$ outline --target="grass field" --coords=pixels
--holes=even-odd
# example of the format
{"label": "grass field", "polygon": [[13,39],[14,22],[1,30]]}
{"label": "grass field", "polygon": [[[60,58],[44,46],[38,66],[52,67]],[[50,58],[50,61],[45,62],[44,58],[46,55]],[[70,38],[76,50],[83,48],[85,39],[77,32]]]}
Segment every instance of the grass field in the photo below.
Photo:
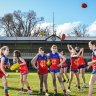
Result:
{"label": "grass field", "polygon": [[[19,95],[18,92],[20,90],[19,77],[19,73],[9,73],[8,82],[9,88],[9,92],[10,96],[29,96],[28,94],[25,93],[24,95]],[[29,73],[28,80],[32,89],[33,89],[33,92],[30,96],[34,96],[38,96],[39,86],[39,81],[37,73]],[[76,87],[75,88],[76,81],[75,76],[71,87],[72,92],[69,94],[72,96],[88,96],[88,84],[90,77],[90,75],[92,74],[88,73],[86,75],[87,84],[87,88],[82,88],[83,91],[81,93],[79,92],[78,91]],[[53,92],[53,89],[51,76],[49,73],[48,78],[49,92],[51,95],[52,96]],[[63,96],[61,88],[59,83],[57,80],[58,92],[59,95],[57,96]],[[3,94],[3,85],[1,81],[0,82],[0,96],[3,96],[4,92]],[[96,96],[96,86],[94,83],[94,89],[93,96]],[[68,86],[68,83],[64,83],[67,89]],[[26,89],[26,85],[25,87],[25,91],[28,91]],[[80,79],[81,81],[82,82],[83,81]],[[82,83],[81,84],[82,87]]]}

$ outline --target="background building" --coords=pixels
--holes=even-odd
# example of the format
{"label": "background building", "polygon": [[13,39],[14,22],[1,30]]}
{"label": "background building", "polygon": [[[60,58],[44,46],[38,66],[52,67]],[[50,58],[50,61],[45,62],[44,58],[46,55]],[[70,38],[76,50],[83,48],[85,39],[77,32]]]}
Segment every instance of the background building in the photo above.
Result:
{"label": "background building", "polygon": [[8,46],[10,50],[10,54],[9,58],[12,65],[12,56],[13,50],[20,50],[22,54],[22,56],[26,59],[28,67],[31,68],[31,63],[30,63],[32,58],[33,58],[38,51],[39,46],[40,47],[44,47],[46,53],[50,52],[50,46],[51,48],[52,44],[56,44],[58,46],[58,50],[61,51],[62,49],[65,53],[67,58],[67,62],[69,66],[70,65],[69,58],[70,60],[70,55],[67,48],[67,44],[71,44],[74,48],[75,46],[82,47],[85,49],[84,54],[85,60],[87,61],[91,59],[91,51],[89,50],[88,43],[91,40],[96,40],[96,38],[94,37],[66,37],[64,41],[60,41],[62,40],[57,36],[53,36],[53,35],[49,37],[0,37],[0,47],[4,46],[4,45]]}

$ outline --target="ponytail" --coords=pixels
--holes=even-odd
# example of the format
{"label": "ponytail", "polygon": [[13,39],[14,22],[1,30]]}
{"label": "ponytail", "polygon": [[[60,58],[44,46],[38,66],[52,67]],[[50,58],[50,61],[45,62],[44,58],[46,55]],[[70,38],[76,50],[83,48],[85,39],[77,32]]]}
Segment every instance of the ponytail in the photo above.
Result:
{"label": "ponytail", "polygon": [[19,56],[20,58],[21,56],[21,52],[18,50],[14,50],[13,55],[14,53],[16,58],[13,60],[17,63],[20,62]]}
{"label": "ponytail", "polygon": [[8,46],[3,46],[2,48],[1,46],[0,53],[0,59],[2,57],[3,53],[3,51],[5,51],[7,47],[8,49]]}

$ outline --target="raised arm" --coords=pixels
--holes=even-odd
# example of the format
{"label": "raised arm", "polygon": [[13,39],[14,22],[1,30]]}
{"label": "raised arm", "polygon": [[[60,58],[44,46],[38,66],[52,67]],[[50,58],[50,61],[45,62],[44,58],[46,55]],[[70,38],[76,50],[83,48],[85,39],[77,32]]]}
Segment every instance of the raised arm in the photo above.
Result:
{"label": "raised arm", "polygon": [[69,45],[68,43],[67,47],[69,52],[72,53],[72,51],[75,49],[71,46],[73,45]]}
{"label": "raised arm", "polygon": [[82,47],[79,52],[75,55],[73,56],[75,57],[79,57],[83,49]]}
{"label": "raised arm", "polygon": [[81,54],[82,57],[84,54],[84,49],[83,47]]}

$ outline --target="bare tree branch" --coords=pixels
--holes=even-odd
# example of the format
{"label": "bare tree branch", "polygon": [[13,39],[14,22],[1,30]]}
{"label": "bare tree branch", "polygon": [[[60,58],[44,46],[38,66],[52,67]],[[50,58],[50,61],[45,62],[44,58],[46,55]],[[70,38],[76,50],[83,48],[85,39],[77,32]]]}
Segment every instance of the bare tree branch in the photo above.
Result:
{"label": "bare tree branch", "polygon": [[68,33],[68,36],[74,35],[72,36],[81,37],[88,37],[90,35],[86,32],[89,31],[87,29],[87,25],[80,25],[78,26],[73,28],[73,33],[72,31],[69,35]]}
{"label": "bare tree branch", "polygon": [[37,18],[37,17],[36,13],[32,10],[31,10],[28,12],[22,12],[19,10],[17,11],[15,11],[12,13],[5,14],[4,16],[0,18],[0,28],[6,35],[7,36],[20,36],[18,37],[25,36],[31,36],[31,29],[35,27],[37,23],[38,23],[44,20],[44,18],[43,20],[41,16],[41,18]]}

